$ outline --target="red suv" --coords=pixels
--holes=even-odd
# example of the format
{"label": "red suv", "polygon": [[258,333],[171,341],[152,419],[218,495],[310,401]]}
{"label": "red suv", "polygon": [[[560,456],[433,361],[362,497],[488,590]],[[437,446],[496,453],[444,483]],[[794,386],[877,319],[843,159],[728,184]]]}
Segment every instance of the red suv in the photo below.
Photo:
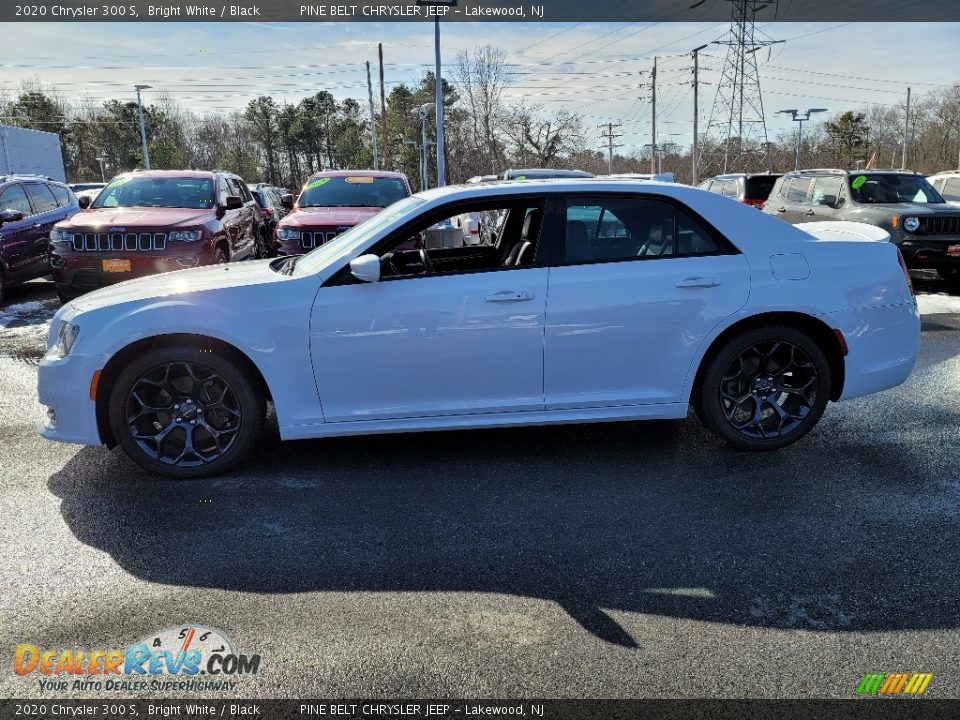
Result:
{"label": "red suv", "polygon": [[85,292],[110,284],[146,275],[199,266],[258,257],[265,254],[260,230],[261,218],[256,202],[242,179],[232,173],[222,172],[157,170],[134,172],[114,177],[93,202],[81,201],[83,210],[68,220],[57,224],[49,236],[54,247],[51,262],[58,295],[64,302]]}
{"label": "red suv", "polygon": [[410,195],[411,189],[404,173],[364,170],[342,170],[316,172],[305,184],[295,205],[292,195],[283,195],[283,205],[293,210],[278,225],[275,232],[275,248],[278,255],[300,255],[331,240],[339,234],[373,216],[389,205]]}

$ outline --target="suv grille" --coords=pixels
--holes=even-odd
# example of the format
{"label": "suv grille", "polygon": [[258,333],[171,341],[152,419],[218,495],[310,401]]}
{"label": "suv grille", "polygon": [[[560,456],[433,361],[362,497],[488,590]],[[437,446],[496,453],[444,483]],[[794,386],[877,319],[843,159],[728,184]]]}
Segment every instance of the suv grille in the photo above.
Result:
{"label": "suv grille", "polygon": [[955,216],[931,216],[921,218],[920,231],[926,234],[944,234],[955,235],[960,234],[960,215]]}
{"label": "suv grille", "polygon": [[124,251],[143,251],[164,250],[166,246],[167,233],[74,233],[72,246],[75,251],[107,252]]}
{"label": "suv grille", "polygon": [[307,231],[301,232],[301,238],[300,243],[302,248],[308,250],[324,244],[330,241],[340,234],[340,231],[331,228],[330,230]]}

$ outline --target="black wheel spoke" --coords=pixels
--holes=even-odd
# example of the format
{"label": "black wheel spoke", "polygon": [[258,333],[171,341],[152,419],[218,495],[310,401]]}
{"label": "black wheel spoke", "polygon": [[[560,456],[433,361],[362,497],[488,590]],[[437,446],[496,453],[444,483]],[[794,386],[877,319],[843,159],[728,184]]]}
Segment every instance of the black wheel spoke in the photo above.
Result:
{"label": "black wheel spoke", "polygon": [[213,462],[230,450],[239,432],[242,416],[238,399],[231,385],[215,371],[199,363],[182,361],[162,364],[142,374],[128,393],[126,418],[128,431],[142,451],[152,458],[167,465],[182,467],[193,467]]}
{"label": "black wheel spoke", "polygon": [[719,399],[724,416],[732,428],[745,437],[762,440],[782,437],[796,430],[813,409],[817,399],[816,389],[819,376],[815,365],[803,348],[785,340],[771,340],[757,343],[743,350],[732,360],[721,377]]}

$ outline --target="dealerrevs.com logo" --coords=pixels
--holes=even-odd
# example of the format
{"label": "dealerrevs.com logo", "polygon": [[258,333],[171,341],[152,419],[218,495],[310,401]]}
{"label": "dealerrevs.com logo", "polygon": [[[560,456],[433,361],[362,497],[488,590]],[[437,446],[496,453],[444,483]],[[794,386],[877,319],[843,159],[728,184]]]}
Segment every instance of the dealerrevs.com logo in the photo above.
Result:
{"label": "dealerrevs.com logo", "polygon": [[184,624],[152,633],[122,650],[47,649],[30,643],[20,643],[14,648],[13,671],[20,676],[36,676],[41,690],[48,691],[184,691],[211,692],[235,690],[239,676],[258,674],[260,664],[260,654],[247,655],[237,652],[234,643],[221,631],[214,628]]}

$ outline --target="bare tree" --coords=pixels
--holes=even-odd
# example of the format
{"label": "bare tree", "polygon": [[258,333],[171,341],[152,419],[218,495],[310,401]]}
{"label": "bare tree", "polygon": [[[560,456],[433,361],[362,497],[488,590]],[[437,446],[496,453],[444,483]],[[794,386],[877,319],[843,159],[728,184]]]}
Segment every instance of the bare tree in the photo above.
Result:
{"label": "bare tree", "polygon": [[477,163],[476,170],[478,174],[490,173],[495,174],[504,163],[503,145],[499,140],[499,126],[503,118],[504,111],[502,95],[508,77],[506,72],[503,51],[489,45],[475,48],[472,54],[465,51],[459,53],[453,79],[460,92],[472,123],[472,143],[476,152]]}

